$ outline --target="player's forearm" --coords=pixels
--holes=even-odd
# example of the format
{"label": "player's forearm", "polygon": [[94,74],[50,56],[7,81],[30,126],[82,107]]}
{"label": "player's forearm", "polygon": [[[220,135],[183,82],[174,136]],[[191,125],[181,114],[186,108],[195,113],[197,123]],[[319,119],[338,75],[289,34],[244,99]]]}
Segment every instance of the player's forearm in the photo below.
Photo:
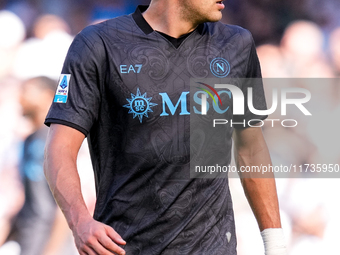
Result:
{"label": "player's forearm", "polygon": [[76,164],[77,155],[81,142],[76,142],[80,145],[72,145],[72,141],[68,141],[64,138],[60,136],[60,132],[54,132],[55,127],[52,126],[46,145],[45,154],[44,169],[45,175],[53,195],[56,201],[64,214],[71,229],[80,219],[84,218],[91,217],[88,211],[81,193],[81,186]]}
{"label": "player's forearm", "polygon": [[65,126],[56,124],[51,125],[46,145],[45,154],[44,171],[52,192],[56,200],[64,214],[67,220],[68,224],[72,231],[79,254],[119,254],[124,255],[125,251],[117,245],[125,245],[126,243],[117,232],[109,226],[94,220],[87,209],[81,191],[80,181],[76,165],[77,156],[81,145],[84,139],[84,134],[75,129]]}
{"label": "player's forearm", "polygon": [[[259,178],[263,177],[262,173],[242,173],[240,177],[247,198],[259,225],[261,231],[267,228],[280,228],[281,226],[276,188],[274,175],[270,173],[266,174],[265,178]],[[258,139],[254,139],[251,143],[244,143],[239,138],[235,153],[235,157],[238,168],[242,167],[251,166],[270,165],[271,163],[269,152],[262,136]]]}
{"label": "player's forearm", "polygon": [[242,180],[242,184],[247,198],[257,220],[259,227],[261,231],[268,228],[281,228],[281,224],[280,220],[278,203],[277,200],[275,183],[274,179],[270,179],[248,178]]}
{"label": "player's forearm", "polygon": [[63,153],[59,154],[57,151],[51,152],[53,153],[47,151],[46,154],[45,169],[45,173],[46,177],[56,201],[63,212],[66,218],[68,223],[71,228],[78,221],[80,217],[89,216],[89,214],[85,204],[81,193],[81,189],[80,182],[76,167],[74,162],[70,159],[65,158],[61,159],[57,155],[63,155]]}

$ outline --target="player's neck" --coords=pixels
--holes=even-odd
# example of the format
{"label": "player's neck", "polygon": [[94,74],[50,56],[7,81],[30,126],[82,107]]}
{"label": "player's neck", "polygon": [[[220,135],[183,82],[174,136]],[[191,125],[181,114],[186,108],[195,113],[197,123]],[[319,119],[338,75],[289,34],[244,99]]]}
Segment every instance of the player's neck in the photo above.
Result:
{"label": "player's neck", "polygon": [[194,30],[198,25],[193,22],[183,19],[179,6],[173,3],[173,1],[156,1],[151,3],[149,7],[143,14],[143,16],[150,26],[155,30],[166,34],[172,37],[177,38]]}

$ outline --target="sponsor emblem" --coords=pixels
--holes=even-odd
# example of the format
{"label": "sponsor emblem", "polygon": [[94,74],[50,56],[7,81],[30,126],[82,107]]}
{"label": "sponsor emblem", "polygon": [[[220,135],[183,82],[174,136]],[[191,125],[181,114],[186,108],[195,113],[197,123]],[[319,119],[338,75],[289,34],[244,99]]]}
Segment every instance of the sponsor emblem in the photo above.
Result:
{"label": "sponsor emblem", "polygon": [[145,117],[149,117],[147,113],[152,112],[151,107],[158,105],[157,104],[150,102],[152,98],[152,97],[147,98],[147,94],[145,92],[142,96],[138,87],[137,89],[137,94],[135,95],[131,93],[131,97],[130,99],[126,99],[129,103],[123,106],[124,107],[129,109],[128,113],[132,113],[134,118],[138,117],[141,124],[143,120],[143,116]]}
{"label": "sponsor emblem", "polygon": [[71,76],[70,74],[61,74],[56,92],[54,99],[54,102],[57,103],[66,103],[67,101],[68,94],[69,88],[69,84]]}

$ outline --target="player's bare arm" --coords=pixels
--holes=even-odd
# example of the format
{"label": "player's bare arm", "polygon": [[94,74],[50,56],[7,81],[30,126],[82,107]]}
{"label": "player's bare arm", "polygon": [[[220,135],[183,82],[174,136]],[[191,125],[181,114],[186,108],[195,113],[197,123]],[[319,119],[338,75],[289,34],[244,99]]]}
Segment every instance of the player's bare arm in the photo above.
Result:
{"label": "player's bare arm", "polygon": [[[268,178],[258,178],[255,172],[253,177],[251,173],[240,173],[241,181],[243,187],[247,198],[256,218],[261,231],[268,228],[281,228],[281,226],[276,188],[274,176],[265,176]],[[239,130],[235,130],[233,135],[235,147],[235,159],[238,169],[242,166],[268,165],[271,164],[270,155],[262,133],[262,129],[257,127],[248,128]]]}
{"label": "player's bare arm", "polygon": [[80,181],[76,165],[77,155],[81,145],[85,137],[82,133],[72,128],[62,125],[52,123],[46,145],[45,153],[44,172],[55,199],[63,212],[73,233],[78,251],[81,255],[86,254],[90,255],[95,254],[101,254],[105,255],[114,254],[125,254],[125,251],[116,244],[124,245],[125,241],[109,226],[94,220],[88,211],[81,193]]}
{"label": "player's bare arm", "polygon": [[[267,173],[265,178],[259,178],[258,173],[240,173],[241,181],[246,196],[258,223],[264,243],[266,255],[285,255],[287,251],[280,220],[279,207],[274,176],[272,173]],[[243,166],[258,166],[262,164],[267,165],[271,164],[271,161],[268,149],[262,133],[262,129],[258,127],[253,127],[239,130],[235,130],[233,135],[235,147],[235,160],[239,170]]]}

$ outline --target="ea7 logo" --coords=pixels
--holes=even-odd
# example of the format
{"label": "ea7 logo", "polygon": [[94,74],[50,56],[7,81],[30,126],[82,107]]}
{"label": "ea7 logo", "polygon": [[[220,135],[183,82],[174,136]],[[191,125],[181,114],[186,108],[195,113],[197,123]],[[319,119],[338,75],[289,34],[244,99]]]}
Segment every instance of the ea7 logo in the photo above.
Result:
{"label": "ea7 logo", "polygon": [[120,72],[121,74],[136,73],[140,73],[142,68],[142,64],[137,64],[133,65],[120,65]]}

